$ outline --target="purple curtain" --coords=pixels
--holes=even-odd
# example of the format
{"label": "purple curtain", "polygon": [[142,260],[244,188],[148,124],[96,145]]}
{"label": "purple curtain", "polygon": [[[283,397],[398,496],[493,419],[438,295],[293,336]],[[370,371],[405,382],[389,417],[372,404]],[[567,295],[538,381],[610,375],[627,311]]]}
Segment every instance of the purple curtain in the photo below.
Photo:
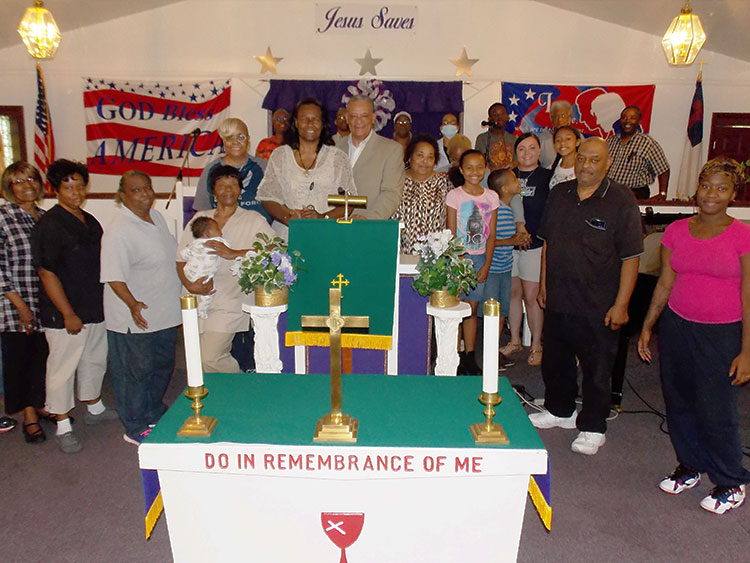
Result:
{"label": "purple curtain", "polygon": [[[400,111],[408,111],[412,117],[412,134],[427,133],[437,138],[441,136],[439,132],[442,116],[447,113],[452,113],[458,116],[463,111],[462,86],[461,81],[438,82],[382,81],[381,89],[388,89],[395,103],[391,118],[379,134],[391,138],[393,133],[393,116]],[[333,123],[337,109],[343,107],[342,96],[348,93],[347,87],[356,86],[359,81],[326,81],[280,80],[271,79],[270,88],[262,103],[262,107],[273,112],[280,107],[291,111],[297,101],[305,97],[314,97],[320,101],[328,110],[332,133],[337,132]]]}

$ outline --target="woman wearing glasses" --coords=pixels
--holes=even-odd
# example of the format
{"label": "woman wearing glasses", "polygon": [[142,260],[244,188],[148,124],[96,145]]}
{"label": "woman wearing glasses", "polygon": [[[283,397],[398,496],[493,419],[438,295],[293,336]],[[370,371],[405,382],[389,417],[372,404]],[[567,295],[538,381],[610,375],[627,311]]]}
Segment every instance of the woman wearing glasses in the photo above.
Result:
{"label": "woman wearing glasses", "polygon": [[43,195],[40,172],[28,162],[16,162],[4,170],[1,182],[3,196],[8,203],[0,207],[0,282],[2,297],[0,301],[0,337],[4,372],[5,408],[8,413],[23,411],[23,433],[27,443],[45,442],[46,436],[40,424],[37,411],[43,408],[45,400],[45,378],[48,350],[47,343],[39,322],[39,303],[40,281],[32,261],[30,233],[44,211],[37,206]]}
{"label": "woman wearing glasses", "polygon": [[257,198],[257,190],[265,174],[266,163],[264,159],[248,154],[250,143],[250,138],[247,126],[242,120],[235,118],[230,118],[225,120],[218,126],[218,132],[224,147],[225,155],[210,162],[204,169],[198,181],[193,209],[197,211],[216,209],[216,202],[208,187],[208,177],[213,170],[223,165],[229,165],[238,169],[242,178],[241,194],[239,201],[240,207],[258,212],[270,222],[270,218],[263,206]]}
{"label": "woman wearing glasses", "polygon": [[287,239],[289,221],[296,218],[335,218],[343,216],[344,207],[333,208],[327,204],[327,196],[345,190],[351,194],[357,194],[348,157],[345,153],[333,146],[328,118],[325,109],[320,102],[312,98],[305,98],[298,102],[293,111],[290,128],[287,133],[287,143],[273,152],[269,160],[265,176],[258,190],[258,197],[274,221],[273,228],[282,238]]}

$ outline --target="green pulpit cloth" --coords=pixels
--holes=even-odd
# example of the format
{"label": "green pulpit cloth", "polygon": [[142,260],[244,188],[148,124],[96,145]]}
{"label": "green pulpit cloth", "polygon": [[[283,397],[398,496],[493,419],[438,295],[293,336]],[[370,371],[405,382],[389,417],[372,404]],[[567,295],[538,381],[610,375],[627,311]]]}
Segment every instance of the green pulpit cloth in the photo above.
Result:
{"label": "green pulpit cloth", "polygon": [[289,251],[299,251],[304,260],[298,272],[298,282],[289,293],[287,320],[286,346],[329,346],[329,333],[320,329],[301,328],[301,315],[327,316],[329,312],[329,289],[340,285],[331,285],[335,280],[342,280],[341,316],[369,316],[369,329],[342,328],[342,346],[348,348],[362,348],[384,350],[391,349],[398,256],[399,222],[389,220],[354,220],[350,224],[333,220],[290,220],[289,229]]}

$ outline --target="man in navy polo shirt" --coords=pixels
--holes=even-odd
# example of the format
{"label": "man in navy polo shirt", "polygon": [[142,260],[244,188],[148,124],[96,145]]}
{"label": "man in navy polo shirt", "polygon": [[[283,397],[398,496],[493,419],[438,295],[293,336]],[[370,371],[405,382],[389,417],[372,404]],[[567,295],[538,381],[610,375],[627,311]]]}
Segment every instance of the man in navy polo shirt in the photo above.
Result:
{"label": "man in navy polo shirt", "polygon": [[[637,278],[639,257],[643,250],[640,213],[635,199],[630,190],[606,177],[611,161],[605,141],[600,138],[590,138],[581,143],[575,165],[576,179],[559,185],[550,192],[538,234],[544,241],[539,301],[545,312],[542,372],[545,388],[545,410],[528,416],[536,428],[578,428],[580,432],[570,447],[575,452],[593,456],[605,442],[606,421],[610,406],[610,381],[617,350],[619,329],[628,321],[628,304]],[[576,356],[579,360],[583,374],[581,412],[576,414],[577,378]]]}

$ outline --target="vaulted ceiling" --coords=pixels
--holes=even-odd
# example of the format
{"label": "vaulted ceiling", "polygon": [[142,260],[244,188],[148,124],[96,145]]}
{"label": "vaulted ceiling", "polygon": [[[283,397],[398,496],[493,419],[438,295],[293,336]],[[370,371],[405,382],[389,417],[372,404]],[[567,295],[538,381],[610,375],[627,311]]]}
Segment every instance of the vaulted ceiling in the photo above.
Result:
{"label": "vaulted ceiling", "polygon": [[[538,2],[590,17],[646,32],[660,38],[671,21],[679,12],[685,0],[535,0]],[[750,62],[750,0],[692,0],[691,5],[695,13],[700,16],[708,38],[703,48]],[[181,0],[47,0],[45,4],[52,12],[60,28],[63,32],[174,3]],[[15,30],[26,8],[33,4],[32,0],[0,0],[0,49],[20,43],[20,37]],[[209,4],[220,0],[202,0]],[[470,0],[479,4],[482,0]],[[489,0],[496,2],[504,0]]]}

